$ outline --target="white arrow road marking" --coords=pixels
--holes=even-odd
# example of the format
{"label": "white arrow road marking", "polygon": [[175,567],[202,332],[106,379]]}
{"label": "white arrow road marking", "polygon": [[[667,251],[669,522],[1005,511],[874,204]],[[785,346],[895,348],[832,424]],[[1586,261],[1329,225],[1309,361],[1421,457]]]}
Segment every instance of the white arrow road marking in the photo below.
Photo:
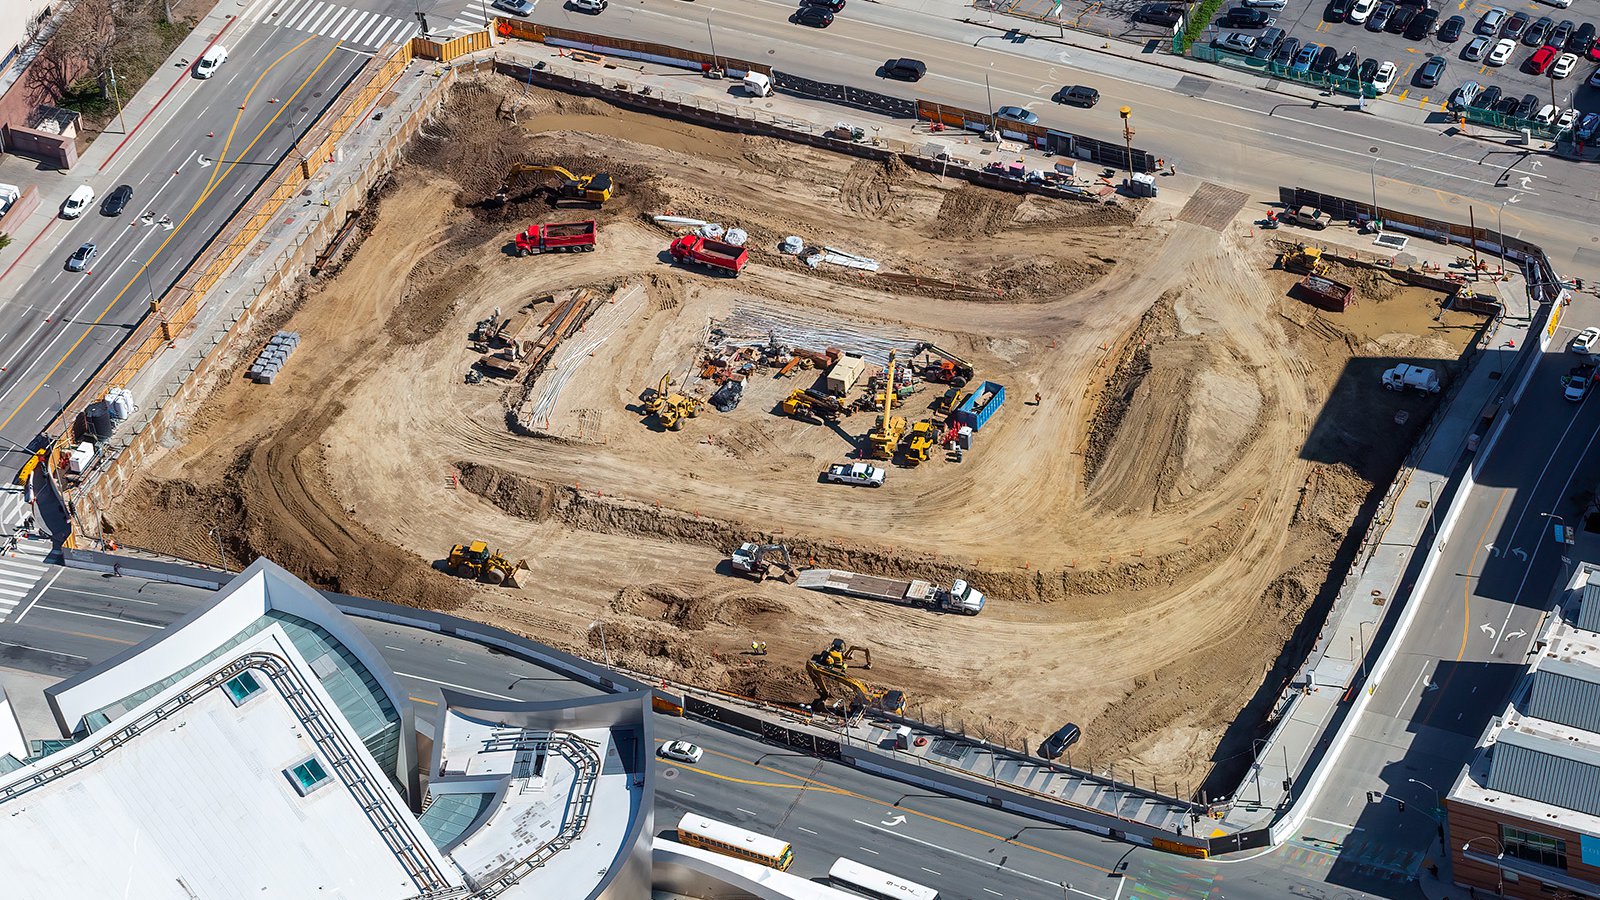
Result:
{"label": "white arrow road marking", "polygon": [[1510,640],[1526,636],[1526,632],[1520,629],[1518,630],[1504,635],[1505,639]]}
{"label": "white arrow road marking", "polygon": [[1518,203],[1522,195],[1520,194],[1514,194],[1505,201],[1513,204]]}
{"label": "white arrow road marking", "polygon": [[1498,550],[1493,543],[1488,543],[1484,545],[1484,549],[1490,553],[1491,557],[1497,557],[1500,555]]}
{"label": "white arrow road marking", "polygon": [[1486,623],[1480,625],[1480,630],[1493,639],[1496,634],[1496,630],[1490,625]]}
{"label": "white arrow road marking", "polygon": [[1531,190],[1531,177],[1527,176],[1522,176],[1519,181],[1521,188],[1526,191]]}
{"label": "white arrow road marking", "polygon": [[1536,170],[1542,167],[1542,161],[1537,159],[1531,160],[1531,167]]}
{"label": "white arrow road marking", "polygon": [[1526,562],[1528,558],[1528,554],[1521,548],[1513,548],[1510,552],[1520,560]]}
{"label": "white arrow road marking", "polygon": [[906,821],[906,817],[903,815],[898,815],[885,819],[879,824],[886,826],[892,826],[902,824]]}
{"label": "white arrow road marking", "polygon": [[213,163],[213,161],[202,154],[197,154],[196,161],[201,167],[210,167]]}

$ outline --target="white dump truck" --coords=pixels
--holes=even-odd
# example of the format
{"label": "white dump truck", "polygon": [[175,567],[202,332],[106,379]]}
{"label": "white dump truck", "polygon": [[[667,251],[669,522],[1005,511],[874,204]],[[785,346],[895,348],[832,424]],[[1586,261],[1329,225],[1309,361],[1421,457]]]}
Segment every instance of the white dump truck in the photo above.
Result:
{"label": "white dump truck", "polygon": [[1414,389],[1425,393],[1436,394],[1441,391],[1441,383],[1436,371],[1430,368],[1405,364],[1401,364],[1385,371],[1382,376],[1383,387],[1393,391],[1403,391],[1407,389]]}
{"label": "white dump truck", "polygon": [[886,578],[833,569],[810,569],[800,572],[796,585],[806,589],[977,616],[985,606],[985,596],[959,578],[947,590],[929,581]]}

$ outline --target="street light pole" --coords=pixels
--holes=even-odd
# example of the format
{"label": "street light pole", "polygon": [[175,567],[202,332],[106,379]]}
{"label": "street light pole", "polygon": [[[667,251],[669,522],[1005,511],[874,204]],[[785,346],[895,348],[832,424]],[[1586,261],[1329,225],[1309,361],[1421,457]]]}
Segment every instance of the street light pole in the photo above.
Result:
{"label": "street light pole", "polygon": [[1378,224],[1380,220],[1376,190],[1375,167],[1381,158],[1378,154],[1379,148],[1375,146],[1370,148],[1369,152],[1373,154],[1373,159],[1369,169],[1369,176],[1371,184],[1372,200],[1372,207],[1371,216],[1375,226],[1381,228]]}
{"label": "street light pole", "polygon": [[1442,807],[1438,790],[1431,785],[1415,778],[1408,778],[1407,782],[1423,786],[1433,792],[1435,803],[1435,817],[1437,818]]}
{"label": "street light pole", "polygon": [[[996,130],[994,114],[994,106],[992,96],[992,90],[990,84],[990,76],[987,70],[985,72],[985,80],[986,96],[990,113],[989,119],[990,133]],[[993,63],[989,64],[992,69]]]}
{"label": "street light pole", "polygon": [[1470,848],[1471,843],[1478,840],[1490,840],[1496,843],[1498,850],[1496,857],[1496,862],[1498,873],[1497,887],[1496,892],[1497,896],[1504,896],[1504,877],[1505,871],[1503,863],[1504,845],[1496,838],[1489,835],[1482,835],[1469,839],[1463,846],[1464,855]]}
{"label": "street light pole", "polygon": [[1123,122],[1123,134],[1125,141],[1125,147],[1128,176],[1128,188],[1131,195],[1133,191],[1133,159],[1131,151],[1131,139],[1135,132],[1131,126],[1130,120],[1132,109],[1128,106],[1122,106],[1119,110],[1119,114]]}
{"label": "street light pole", "polygon": [[[125,135],[127,132],[117,79],[114,71],[114,67],[108,66],[108,70],[112,90],[115,101],[117,105],[119,126]],[[170,13],[168,18],[170,22]]]}
{"label": "street light pole", "polygon": [[714,36],[712,28],[710,15],[706,16],[706,24],[710,46],[711,54],[713,58],[712,63],[713,69],[718,69],[721,67],[717,63],[717,53],[715,47]]}

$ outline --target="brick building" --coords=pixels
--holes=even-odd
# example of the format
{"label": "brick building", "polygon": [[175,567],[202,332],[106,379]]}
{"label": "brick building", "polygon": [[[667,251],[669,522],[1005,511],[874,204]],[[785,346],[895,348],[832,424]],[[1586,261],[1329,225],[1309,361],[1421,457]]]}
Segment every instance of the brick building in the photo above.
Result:
{"label": "brick building", "polygon": [[1505,710],[1488,725],[1473,756],[1444,799],[1455,882],[1485,894],[1521,898],[1600,898],[1600,566],[1581,564],[1562,606],[1552,613],[1533,646],[1527,669]]}

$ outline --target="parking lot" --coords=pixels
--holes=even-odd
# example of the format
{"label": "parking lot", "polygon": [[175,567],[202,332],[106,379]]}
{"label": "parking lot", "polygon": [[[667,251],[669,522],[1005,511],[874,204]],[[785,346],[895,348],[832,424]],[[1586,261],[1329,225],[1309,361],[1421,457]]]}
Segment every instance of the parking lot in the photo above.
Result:
{"label": "parking lot", "polygon": [[[1494,4],[1480,2],[1446,3],[1439,10],[1435,28],[1442,27],[1452,15],[1464,18],[1461,36],[1453,42],[1440,41],[1437,32],[1419,40],[1382,30],[1370,30],[1372,12],[1365,22],[1328,22],[1330,0],[1289,0],[1282,10],[1265,10],[1292,40],[1334,47],[1341,56],[1353,49],[1361,57],[1392,61],[1398,72],[1387,99],[1443,108],[1451,93],[1466,80],[1476,81],[1485,88],[1498,85],[1503,96],[1518,98],[1531,94],[1539,98],[1539,106],[1549,103],[1586,112],[1600,110],[1600,91],[1585,84],[1596,68],[1595,62],[1581,55],[1571,75],[1557,80],[1531,72],[1527,62],[1539,47],[1517,41],[1509,59],[1501,66],[1490,65],[1487,56],[1498,36],[1489,39],[1484,59],[1469,62],[1462,53],[1475,36],[1479,20]],[[1555,24],[1570,19],[1575,28],[1585,22],[1600,24],[1600,0],[1575,0],[1569,9],[1527,2],[1502,6],[1510,15],[1522,11],[1532,22],[1547,15]],[[1427,88],[1417,83],[1417,73],[1430,56],[1437,54],[1447,61],[1438,84]],[[1226,6],[1203,38],[1209,42],[1233,29],[1217,27],[1226,13]],[[1251,29],[1245,33],[1262,35],[1263,29]]]}

